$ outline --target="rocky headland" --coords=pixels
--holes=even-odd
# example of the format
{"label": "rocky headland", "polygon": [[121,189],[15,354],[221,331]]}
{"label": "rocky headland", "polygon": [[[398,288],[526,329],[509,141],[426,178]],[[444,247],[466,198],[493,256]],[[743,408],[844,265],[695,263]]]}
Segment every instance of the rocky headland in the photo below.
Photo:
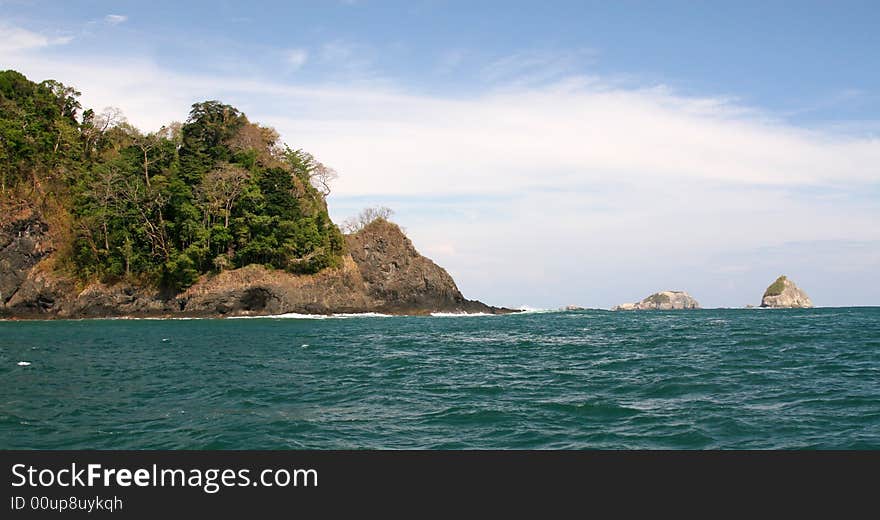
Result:
{"label": "rocky headland", "polygon": [[700,309],[699,303],[687,293],[683,291],[662,291],[651,295],[636,303],[625,303],[614,307],[612,310],[618,311],[641,310],[679,310]]}
{"label": "rocky headland", "polygon": [[465,299],[449,274],[429,259],[421,255],[397,225],[382,219],[374,221],[359,231],[345,236],[346,251],[339,267],[329,268],[314,274],[297,274],[256,265],[202,275],[196,283],[180,293],[172,294],[152,286],[128,281],[83,284],[54,266],[55,248],[50,226],[34,211],[25,211],[0,229],[0,318],[53,318],[187,316],[208,317],[264,315],[291,313],[327,314],[372,312],[394,314],[427,314],[432,312],[489,313],[514,312]]}
{"label": "rocky headland", "polygon": [[782,275],[773,282],[764,292],[761,302],[760,307],[767,308],[812,308],[813,304],[808,295],[793,282],[784,275]]}
{"label": "rocky headland", "polygon": [[513,312],[465,299],[448,273],[420,254],[399,227],[389,221],[389,208],[368,208],[337,226],[330,217],[326,202],[337,172],[303,149],[287,145],[276,130],[253,121],[237,108],[213,99],[193,104],[185,121],[170,123],[153,132],[144,132],[127,122],[121,110],[109,107],[100,112],[81,106],[78,90],[53,80],[35,82],[13,69],[0,72],[0,318],[43,318],[266,315],[290,313],[334,314],[371,312],[400,314]]}

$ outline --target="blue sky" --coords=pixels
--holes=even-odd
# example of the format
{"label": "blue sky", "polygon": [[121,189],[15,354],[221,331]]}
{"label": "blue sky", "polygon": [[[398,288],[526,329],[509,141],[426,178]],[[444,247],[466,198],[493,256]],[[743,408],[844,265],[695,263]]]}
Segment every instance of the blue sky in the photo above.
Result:
{"label": "blue sky", "polygon": [[466,295],[496,304],[550,307],[571,303],[606,307],[663,289],[686,289],[709,307],[754,304],[767,284],[783,271],[802,285],[819,305],[875,304],[880,282],[880,57],[880,6],[875,2],[383,2],[365,0],[329,2],[43,2],[0,0],[0,66],[18,69],[37,80],[52,77],[81,88],[86,106],[119,106],[131,121],[147,131],[184,116],[190,103],[216,97],[241,107],[252,119],[275,126],[289,144],[311,150],[341,174],[329,203],[337,221],[373,203],[391,206],[417,246],[452,272]]}
{"label": "blue sky", "polygon": [[[320,82],[337,79],[389,78],[421,91],[468,93],[504,78],[485,73],[485,68],[517,54],[556,61],[559,74],[586,73],[618,78],[622,82],[671,84],[684,93],[732,96],[803,123],[880,118],[880,58],[875,50],[880,48],[880,7],[874,2],[492,2],[452,2],[430,1],[390,2],[358,0],[313,2],[71,2],[2,1],[6,21],[56,34],[76,37],[75,49],[124,56],[133,50],[148,54],[169,67],[228,73],[229,68],[301,81]],[[288,49],[303,49],[309,57],[302,67],[279,71],[277,55]],[[350,61],[344,69],[320,60],[321,47],[335,44]],[[125,12],[126,21],[111,27],[96,25],[109,14]]]}

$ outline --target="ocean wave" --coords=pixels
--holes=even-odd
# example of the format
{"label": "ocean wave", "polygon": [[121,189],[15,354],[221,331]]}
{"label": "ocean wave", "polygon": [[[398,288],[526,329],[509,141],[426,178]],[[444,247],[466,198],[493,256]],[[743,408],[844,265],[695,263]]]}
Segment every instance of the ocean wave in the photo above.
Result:
{"label": "ocean wave", "polygon": [[548,313],[559,312],[559,309],[539,308],[532,307],[524,305],[517,308],[520,312],[519,314],[527,314]]}
{"label": "ocean wave", "polygon": [[[0,435],[8,449],[269,449],[274,447],[320,449],[372,448],[537,449],[789,449],[793,448],[870,449],[880,447],[877,338],[880,333],[880,308],[754,313],[733,310],[618,314],[596,311],[502,316],[488,319],[446,319],[423,316],[317,322],[313,314],[294,321],[232,322],[209,320],[188,323],[99,321],[78,323],[36,322],[0,323],[0,375],[17,396],[0,411]],[[795,315],[812,315],[815,319],[791,320]],[[726,320],[728,324],[710,325],[710,320]]]}
{"label": "ocean wave", "polygon": [[385,318],[392,317],[394,315],[370,312],[364,313],[343,313],[324,315],[326,314],[283,313],[285,314],[267,315],[241,316],[231,316],[226,319],[307,319],[312,320],[335,319],[360,318]]}
{"label": "ocean wave", "polygon": [[435,317],[471,317],[492,316],[496,315],[488,313],[482,312],[473,313],[461,312],[435,312],[430,314],[430,316]]}
{"label": "ocean wave", "polygon": [[72,321],[101,320],[141,320],[145,321],[168,320],[179,320],[183,321],[188,320],[193,320],[210,319],[210,317],[196,317],[190,316],[176,317],[170,316],[166,317],[156,316],[143,317],[133,316],[116,316],[112,317],[86,318],[76,319]]}

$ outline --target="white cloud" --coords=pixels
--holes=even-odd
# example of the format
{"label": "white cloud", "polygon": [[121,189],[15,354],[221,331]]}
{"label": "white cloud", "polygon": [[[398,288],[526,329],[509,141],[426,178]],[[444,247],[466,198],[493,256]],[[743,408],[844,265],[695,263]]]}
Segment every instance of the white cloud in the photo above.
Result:
{"label": "white cloud", "polygon": [[317,54],[317,61],[326,67],[332,76],[344,76],[351,78],[355,76],[359,79],[370,75],[373,64],[373,51],[370,47],[342,40],[334,40],[321,45]]}
{"label": "white cloud", "polygon": [[113,14],[109,14],[104,17],[105,24],[114,25],[118,25],[127,21],[129,17],[125,15]]}
{"label": "white cloud", "polygon": [[[291,145],[307,149],[341,173],[330,202],[334,219],[347,216],[366,204],[392,206],[415,242],[451,271],[467,296],[486,299],[495,304],[560,305],[570,303],[607,306],[637,299],[659,289],[687,289],[706,305],[741,305],[752,301],[777,274],[779,264],[749,271],[749,278],[739,278],[744,263],[760,264],[760,250],[793,242],[880,241],[880,195],[880,140],[797,128],[728,98],[682,96],[667,88],[625,88],[598,78],[574,78],[547,85],[528,83],[454,99],[353,84],[338,86],[291,85],[255,78],[199,76],[165,69],[148,60],[26,59],[11,53],[5,62],[36,80],[53,77],[81,89],[85,107],[119,106],[133,123],[148,130],[185,117],[191,102],[218,98],[244,109],[252,120],[275,125]],[[788,273],[809,291],[810,265],[837,261],[833,255],[804,254],[804,246],[797,250],[800,273]],[[353,60],[352,48],[337,44],[324,47],[317,60]],[[810,294],[818,304],[846,303],[844,294]],[[720,273],[718,259],[735,254],[737,267]],[[876,286],[864,288],[864,294],[880,292]]]}
{"label": "white cloud", "polygon": [[504,82],[522,85],[540,83],[570,75],[577,71],[594,62],[598,53],[594,49],[584,48],[573,50],[547,50],[520,52],[497,59],[484,68],[483,75],[486,80],[493,82]]}
{"label": "white cloud", "polygon": [[0,53],[5,53],[18,52],[39,49],[54,45],[63,45],[69,43],[73,37],[49,37],[42,34],[30,31],[22,28],[6,25],[0,22]]}
{"label": "white cloud", "polygon": [[638,181],[667,178],[763,185],[815,185],[825,183],[878,181],[878,171],[870,165],[880,162],[880,141],[842,138],[805,131],[759,117],[743,116],[738,109],[711,100],[682,98],[660,90],[612,90],[599,85],[568,85],[492,93],[464,101],[375,92],[349,92],[339,99],[330,90],[276,90],[276,115],[270,115],[275,125],[347,173],[338,190],[340,194],[498,193],[538,186],[568,186],[597,181]]}
{"label": "white cloud", "polygon": [[285,52],[285,59],[288,64],[294,69],[298,69],[302,67],[307,62],[308,58],[308,54],[307,50],[303,49],[290,49]]}
{"label": "white cloud", "polygon": [[449,73],[460,67],[465,61],[467,57],[467,53],[461,49],[453,49],[442,52],[438,57],[437,64],[437,71],[444,74]]}

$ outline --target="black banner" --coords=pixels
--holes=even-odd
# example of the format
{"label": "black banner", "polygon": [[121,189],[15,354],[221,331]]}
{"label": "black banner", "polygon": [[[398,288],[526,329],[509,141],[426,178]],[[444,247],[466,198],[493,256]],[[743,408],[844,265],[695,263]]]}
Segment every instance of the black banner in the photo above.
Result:
{"label": "black banner", "polygon": [[[880,452],[686,452],[378,451],[119,451],[0,451],[6,498],[4,517],[94,516],[133,517],[168,515],[172,517],[237,516],[270,516],[269,511],[328,515],[345,511],[410,513],[414,516],[476,512],[591,512],[600,504],[622,514],[636,510],[757,513],[772,505],[784,511],[798,509],[835,514],[873,504]],[[710,510],[703,509],[706,502],[714,504]]]}

